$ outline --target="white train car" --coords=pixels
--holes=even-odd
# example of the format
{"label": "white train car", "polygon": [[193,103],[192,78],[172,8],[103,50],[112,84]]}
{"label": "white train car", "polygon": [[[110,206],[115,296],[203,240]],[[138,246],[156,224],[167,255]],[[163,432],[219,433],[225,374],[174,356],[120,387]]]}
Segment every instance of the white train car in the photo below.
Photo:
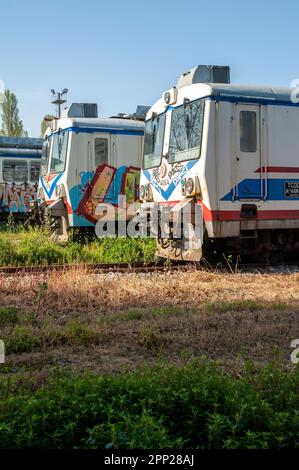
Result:
{"label": "white train car", "polygon": [[40,165],[43,140],[36,138],[0,136],[0,220],[6,220],[8,213],[14,213],[15,217],[22,218],[30,211],[31,205],[37,198],[37,189],[40,170]]}
{"label": "white train car", "polygon": [[148,112],[145,127],[145,144],[140,186],[143,213],[149,212],[154,203],[160,207],[169,207],[170,225],[173,215],[189,204],[201,209],[198,213],[202,215],[203,230],[202,241],[195,236],[194,229],[182,231],[180,238],[173,237],[171,232],[165,239],[158,235],[158,251],[163,256],[197,261],[202,257],[202,247],[218,248],[231,253],[243,253],[269,258],[298,250],[299,244],[299,105],[290,98],[294,89],[265,86],[235,85],[229,83],[229,67],[199,66],[183,74],[175,87],[164,93]]}
{"label": "white train car", "polygon": [[[45,136],[41,175],[39,183],[38,195],[40,204],[47,206],[49,214],[59,222],[61,235],[66,234],[68,228],[94,227],[96,223],[103,215],[103,204],[112,205],[119,211],[118,200],[119,195],[126,195],[126,206],[138,200],[140,171],[142,155],[144,132],[144,118],[139,111],[129,116],[122,115],[110,118],[97,118],[96,105],[76,104],[68,107],[60,120],[53,120]],[[101,206],[100,212],[96,209]]]}

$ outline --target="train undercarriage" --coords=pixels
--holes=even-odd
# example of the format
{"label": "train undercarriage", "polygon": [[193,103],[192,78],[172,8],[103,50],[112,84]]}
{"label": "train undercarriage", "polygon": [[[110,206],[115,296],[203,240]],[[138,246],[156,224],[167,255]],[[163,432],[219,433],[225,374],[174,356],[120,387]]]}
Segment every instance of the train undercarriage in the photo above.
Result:
{"label": "train undercarriage", "polygon": [[188,239],[157,238],[157,254],[162,257],[172,259],[198,262],[203,258],[214,261],[223,255],[235,258],[240,257],[245,260],[249,260],[258,262],[277,262],[282,261],[291,257],[299,257],[299,229],[291,229],[279,230],[274,229],[270,230],[262,230],[241,232],[240,237],[224,238],[209,238],[205,231],[202,243],[194,238]]}

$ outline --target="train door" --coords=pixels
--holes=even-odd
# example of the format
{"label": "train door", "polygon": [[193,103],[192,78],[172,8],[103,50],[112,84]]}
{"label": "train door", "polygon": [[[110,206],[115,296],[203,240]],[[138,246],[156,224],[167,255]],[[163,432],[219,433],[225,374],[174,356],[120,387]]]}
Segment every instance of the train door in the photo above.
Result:
{"label": "train door", "polygon": [[117,134],[110,134],[110,147],[109,164],[111,168],[112,174],[112,179],[111,184],[108,191],[107,198],[112,203],[117,203],[117,199],[119,192],[119,184],[117,171],[119,166],[118,163],[118,150],[119,140]]}
{"label": "train door", "polygon": [[261,167],[261,107],[257,105],[237,104],[235,108],[236,112],[235,119],[235,139],[236,137],[235,169],[234,173],[236,178],[234,190],[234,199],[261,199],[263,196],[263,185]]}
{"label": "train door", "polygon": [[109,198],[110,188],[113,180],[114,172],[113,168],[111,166],[111,137],[109,133],[102,133],[94,135],[94,139],[90,139],[88,142],[88,156],[90,180],[89,184],[91,192],[91,198],[96,201],[101,202]]}

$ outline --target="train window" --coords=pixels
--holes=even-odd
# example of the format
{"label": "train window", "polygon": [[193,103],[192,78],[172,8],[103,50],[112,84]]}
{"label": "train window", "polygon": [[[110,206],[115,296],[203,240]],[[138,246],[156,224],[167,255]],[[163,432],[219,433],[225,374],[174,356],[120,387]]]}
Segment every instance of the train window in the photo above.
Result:
{"label": "train window", "polygon": [[14,160],[5,160],[3,163],[3,181],[8,182],[6,183],[21,182],[26,182],[28,179],[28,166],[27,162],[18,161]]}
{"label": "train window", "polygon": [[108,140],[104,138],[96,138],[95,141],[95,165],[96,167],[102,164],[107,163],[108,163]]}
{"label": "train window", "polygon": [[159,166],[161,161],[163,141],[164,137],[165,118],[165,114],[161,114],[152,118],[145,123],[145,130],[144,153],[143,168],[147,169]]}
{"label": "train window", "polygon": [[240,111],[240,148],[241,152],[251,153],[255,153],[257,150],[257,119],[255,111]]}
{"label": "train window", "polygon": [[204,106],[204,100],[198,100],[193,102],[187,103],[174,109],[172,113],[169,144],[169,162],[174,163],[197,158],[200,156],[203,124]]}
{"label": "train window", "polygon": [[39,178],[40,170],[40,162],[34,161],[35,162],[30,162],[30,181],[33,182],[38,182]]}
{"label": "train window", "polygon": [[42,176],[47,174],[48,170],[49,156],[50,156],[51,140],[52,140],[51,136],[47,137],[46,137],[43,143],[42,151],[41,166],[41,174]]}
{"label": "train window", "polygon": [[60,172],[64,171],[67,153],[68,135],[68,131],[60,131],[52,136],[53,143],[52,144],[51,160],[50,169],[51,172]]}

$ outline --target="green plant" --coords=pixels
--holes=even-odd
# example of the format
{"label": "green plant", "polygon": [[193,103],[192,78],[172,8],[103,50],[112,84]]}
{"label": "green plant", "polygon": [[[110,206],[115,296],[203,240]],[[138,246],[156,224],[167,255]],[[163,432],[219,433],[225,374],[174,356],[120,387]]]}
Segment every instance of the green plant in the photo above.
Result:
{"label": "green plant", "polygon": [[12,211],[10,211],[8,215],[6,224],[8,232],[14,232],[15,228],[16,228],[15,225],[14,215]]}
{"label": "green plant", "polygon": [[40,348],[42,344],[41,338],[36,335],[33,329],[34,328],[17,325],[13,329],[8,335],[3,337],[5,344],[7,353],[13,353],[30,352]]}
{"label": "green plant", "polygon": [[240,311],[256,311],[263,310],[267,307],[261,302],[248,299],[244,299],[246,300],[242,300],[228,301],[211,303],[209,302],[204,304],[202,308],[205,313],[222,313]]}
{"label": "green plant", "polygon": [[72,320],[65,325],[60,331],[54,333],[54,342],[59,343],[65,343],[73,345],[84,346],[88,346],[92,344],[97,344],[100,340],[105,334],[104,328],[98,325],[94,327],[92,327],[77,320]]}
{"label": "green plant", "polygon": [[253,374],[252,367],[246,366],[237,377],[226,372],[217,364],[191,360],[183,367],[170,366],[162,363],[152,369],[146,368],[142,370],[115,375],[70,374],[57,369],[44,384],[38,386],[31,380],[14,380],[8,385],[6,377],[0,379],[0,448],[7,448],[154,448],[173,447],[181,449],[232,448],[269,448],[273,449],[298,448],[299,416],[298,410],[299,398],[299,369],[287,372],[271,364]]}
{"label": "green plant", "polygon": [[147,308],[139,308],[131,309],[124,311],[117,315],[115,315],[109,318],[109,321],[113,321],[117,320],[124,321],[140,320],[153,318],[158,317],[178,316],[183,315],[184,309],[180,307],[174,306],[165,307]]}
{"label": "green plant", "polygon": [[17,317],[17,312],[15,308],[13,307],[0,307],[0,326],[3,326],[9,324],[13,324],[17,323],[18,318]]}
{"label": "green plant", "polygon": [[49,231],[46,225],[40,229],[30,228],[26,231],[16,230],[9,230],[5,232],[0,232],[0,265],[4,266],[41,265],[78,263],[109,263],[124,262],[131,263],[140,262],[145,263],[155,261],[155,241],[151,239],[131,239],[123,237],[112,239],[105,238],[101,240],[84,236],[76,237],[72,235],[68,243],[62,245],[55,242],[49,237]]}
{"label": "green plant", "polygon": [[141,346],[145,346],[147,349],[151,349],[155,348],[160,344],[159,337],[159,330],[157,326],[155,325],[151,325],[145,324],[141,326],[138,337],[138,342]]}

